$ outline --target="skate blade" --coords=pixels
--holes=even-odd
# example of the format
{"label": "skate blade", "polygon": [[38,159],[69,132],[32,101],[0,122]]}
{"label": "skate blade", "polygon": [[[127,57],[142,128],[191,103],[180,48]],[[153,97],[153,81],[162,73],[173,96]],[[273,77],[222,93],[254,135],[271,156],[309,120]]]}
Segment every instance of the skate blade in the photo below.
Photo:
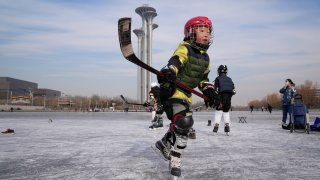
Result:
{"label": "skate blade", "polygon": [[151,148],[155,151],[156,154],[166,161],[167,161],[169,160],[165,158],[162,153],[155,145],[154,143],[152,146],[151,144]]}
{"label": "skate blade", "polygon": [[226,131],[226,136],[230,136],[231,135],[227,132]]}
{"label": "skate blade", "polygon": [[149,130],[161,130],[165,128],[161,127],[159,128],[149,128]]}
{"label": "skate blade", "polygon": [[172,175],[172,180],[177,180],[181,179],[181,176],[176,176]]}
{"label": "skate blade", "polygon": [[214,135],[212,136],[217,136],[219,134],[216,132],[211,133]]}

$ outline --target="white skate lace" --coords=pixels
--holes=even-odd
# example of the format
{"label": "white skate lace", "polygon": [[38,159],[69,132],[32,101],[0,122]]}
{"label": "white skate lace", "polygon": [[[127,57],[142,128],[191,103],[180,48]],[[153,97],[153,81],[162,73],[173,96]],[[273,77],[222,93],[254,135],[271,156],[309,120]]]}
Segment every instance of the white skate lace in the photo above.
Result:
{"label": "white skate lace", "polygon": [[170,150],[165,146],[164,150],[163,148],[163,152],[165,156],[166,157],[170,157]]}
{"label": "white skate lace", "polygon": [[172,169],[172,167],[180,168],[181,166],[181,158],[176,157],[172,156],[171,157],[170,165]]}

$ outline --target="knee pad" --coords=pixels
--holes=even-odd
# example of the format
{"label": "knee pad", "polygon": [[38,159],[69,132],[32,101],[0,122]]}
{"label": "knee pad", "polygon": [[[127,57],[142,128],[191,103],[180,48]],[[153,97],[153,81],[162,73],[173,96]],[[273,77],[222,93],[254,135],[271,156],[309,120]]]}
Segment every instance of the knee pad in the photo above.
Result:
{"label": "knee pad", "polygon": [[173,121],[173,130],[176,134],[185,136],[189,133],[189,129],[193,126],[194,122],[192,115],[192,112],[188,112],[184,115],[185,114],[178,114],[174,116]]}

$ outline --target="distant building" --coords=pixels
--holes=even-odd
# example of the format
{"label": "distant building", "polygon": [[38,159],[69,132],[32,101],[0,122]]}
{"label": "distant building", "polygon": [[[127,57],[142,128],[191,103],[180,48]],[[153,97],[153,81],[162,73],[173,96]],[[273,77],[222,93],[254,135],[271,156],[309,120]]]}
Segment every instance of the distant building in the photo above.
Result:
{"label": "distant building", "polygon": [[61,92],[56,90],[47,89],[43,88],[38,88],[40,89],[36,89],[33,94],[35,95],[33,96],[39,96],[54,97],[59,97],[61,96]]}
{"label": "distant building", "polygon": [[55,97],[60,97],[62,92],[55,90],[39,88],[37,83],[27,81],[13,78],[9,77],[0,77],[0,104],[7,104],[11,102],[11,100],[15,103],[22,103],[28,101],[34,97],[38,96]]}
{"label": "distant building", "polygon": [[320,88],[316,88],[315,98],[316,96],[316,98],[320,98]]}
{"label": "distant building", "polygon": [[0,98],[6,98],[8,93],[13,96],[20,95],[25,95],[30,93],[30,91],[33,91],[38,88],[38,84],[37,83],[21,80],[8,77],[0,77]]}

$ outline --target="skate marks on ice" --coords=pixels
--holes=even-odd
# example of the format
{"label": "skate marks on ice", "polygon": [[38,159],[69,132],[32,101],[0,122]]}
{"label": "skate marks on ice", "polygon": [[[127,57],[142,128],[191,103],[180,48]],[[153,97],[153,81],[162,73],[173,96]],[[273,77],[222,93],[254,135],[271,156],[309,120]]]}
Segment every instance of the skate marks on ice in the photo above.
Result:
{"label": "skate marks on ice", "polygon": [[[26,118],[25,112],[11,113],[2,113],[0,117],[0,126],[5,127],[14,127],[19,133],[13,136],[0,136],[1,142],[0,150],[2,157],[0,164],[0,179],[134,179],[171,179],[168,162],[161,159],[154,153],[150,146],[162,137],[167,129],[154,131],[148,130],[150,113],[142,113],[57,113],[52,117],[56,120],[50,126],[47,122],[47,113],[45,118],[37,119],[38,113]],[[212,128],[206,127],[208,116],[212,116],[212,112],[194,113],[195,122],[194,127],[197,134],[197,139],[188,139],[188,145],[182,159],[182,176],[184,180],[205,179],[228,179],[232,180],[247,179],[305,179],[309,180],[319,179],[320,175],[319,153],[320,149],[318,145],[313,142],[319,142],[319,133],[303,134],[290,132],[279,128],[278,124],[282,115],[282,111],[272,113],[271,120],[268,115],[256,115],[248,124],[240,123],[231,123],[231,137],[224,136],[223,131],[216,137],[212,135]],[[235,117],[246,113],[233,111]]]}

